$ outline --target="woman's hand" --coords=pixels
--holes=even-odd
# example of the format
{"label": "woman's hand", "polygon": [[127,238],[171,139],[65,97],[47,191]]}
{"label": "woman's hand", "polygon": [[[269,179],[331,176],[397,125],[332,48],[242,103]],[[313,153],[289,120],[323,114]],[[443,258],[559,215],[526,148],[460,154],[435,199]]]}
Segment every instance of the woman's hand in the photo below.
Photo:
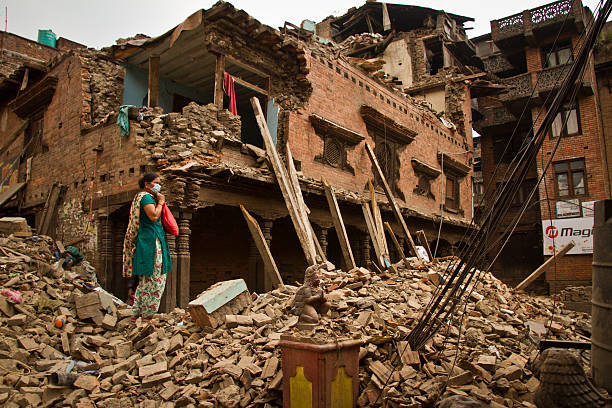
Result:
{"label": "woman's hand", "polygon": [[156,196],[157,200],[158,204],[159,204],[163,205],[165,202],[165,196],[163,194],[159,193],[158,192]]}

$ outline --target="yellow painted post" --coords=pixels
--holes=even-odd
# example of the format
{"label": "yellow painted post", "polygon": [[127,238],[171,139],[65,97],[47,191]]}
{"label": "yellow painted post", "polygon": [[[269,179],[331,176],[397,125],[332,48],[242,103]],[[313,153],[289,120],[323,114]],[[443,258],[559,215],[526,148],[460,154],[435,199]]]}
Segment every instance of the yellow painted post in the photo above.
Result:
{"label": "yellow painted post", "polygon": [[331,408],[351,408],[354,406],[353,401],[353,381],[352,377],[348,376],[344,366],[338,368],[338,374],[331,383]]}
{"label": "yellow painted post", "polygon": [[304,374],[304,366],[296,366],[296,375],[290,378],[290,404],[291,408],[312,408],[312,382],[308,381]]}

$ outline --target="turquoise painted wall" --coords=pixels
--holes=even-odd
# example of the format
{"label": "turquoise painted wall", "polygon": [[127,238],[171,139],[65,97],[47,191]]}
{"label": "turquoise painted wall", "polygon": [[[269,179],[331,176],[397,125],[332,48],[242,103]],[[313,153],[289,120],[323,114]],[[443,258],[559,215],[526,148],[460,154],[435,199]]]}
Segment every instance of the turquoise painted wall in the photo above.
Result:
{"label": "turquoise painted wall", "polygon": [[[148,74],[147,70],[128,64],[122,64],[125,68],[124,93],[124,98],[123,103],[128,105],[141,106],[146,105],[147,100],[148,80]],[[194,100],[200,104],[207,104],[213,102],[213,95],[205,93],[197,89],[191,88],[167,78],[161,77],[159,89],[159,106],[163,108],[164,112],[172,112],[174,97],[175,93]]]}

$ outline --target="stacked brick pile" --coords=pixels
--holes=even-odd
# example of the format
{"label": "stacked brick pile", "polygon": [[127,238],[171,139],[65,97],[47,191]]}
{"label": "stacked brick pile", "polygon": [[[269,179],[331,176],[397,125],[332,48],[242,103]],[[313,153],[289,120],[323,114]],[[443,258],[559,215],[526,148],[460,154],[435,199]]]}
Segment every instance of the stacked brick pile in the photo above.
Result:
{"label": "stacked brick pile", "polygon": [[159,165],[179,162],[193,158],[205,159],[210,156],[213,149],[220,143],[224,142],[241,144],[240,139],[241,122],[239,117],[224,110],[220,111],[214,104],[202,105],[191,103],[183,108],[183,113],[155,114],[151,116],[145,116],[143,120],[138,123],[132,121],[132,126],[136,127],[136,143],[147,156],[147,159],[152,159]]}
{"label": "stacked brick pile", "polygon": [[[458,325],[454,324],[438,334],[420,351],[411,351],[403,341],[436,288],[447,262],[423,263],[411,257],[411,269],[397,263],[384,275],[377,275],[362,268],[347,273],[330,267],[323,274],[323,285],[333,306],[316,331],[307,333],[296,331],[297,318],[285,312],[297,287],[287,285],[284,290],[251,295],[253,302],[238,316],[227,316],[225,323],[215,329],[198,327],[182,309],[156,316],[151,322],[131,321],[129,307],[108,303],[108,297],[91,292],[74,271],[67,272],[51,266],[52,259],[47,242],[32,243],[13,237],[0,239],[0,275],[1,288],[20,292],[24,302],[16,305],[0,295],[0,405],[12,408],[26,406],[119,407],[151,407],[198,406],[213,407],[282,406],[279,340],[285,334],[316,337],[319,341],[350,337],[361,340],[359,406],[370,406],[383,400],[390,406],[426,407],[449,395],[467,395],[490,407],[534,407],[531,401],[538,382],[529,369],[529,361],[538,353],[531,339],[550,331],[550,338],[573,339],[590,333],[589,321],[584,314],[565,311],[558,302],[553,316],[553,301],[547,298],[533,298],[513,292],[488,273],[473,292],[463,322],[458,354]],[[64,327],[56,328],[53,323],[56,315],[66,315]],[[68,380],[63,374],[69,369],[75,376]],[[67,385],[53,385],[61,377]],[[445,394],[441,395],[443,385],[448,381]]]}

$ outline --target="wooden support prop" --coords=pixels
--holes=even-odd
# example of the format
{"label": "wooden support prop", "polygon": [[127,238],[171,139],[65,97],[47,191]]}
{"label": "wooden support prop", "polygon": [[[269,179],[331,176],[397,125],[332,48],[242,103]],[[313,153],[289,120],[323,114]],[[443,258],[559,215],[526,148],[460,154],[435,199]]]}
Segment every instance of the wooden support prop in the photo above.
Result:
{"label": "wooden support prop", "polygon": [[395,246],[405,266],[409,269],[411,268],[410,264],[407,259],[404,252],[395,235],[389,223],[385,221],[384,225],[390,235]]}
{"label": "wooden support prop", "polygon": [[[314,240],[316,237],[308,217],[310,211],[304,201],[293,159],[289,146],[287,145],[286,149],[287,151],[287,169],[289,176],[290,185],[297,202],[299,213],[303,227],[309,242],[312,241],[314,245]],[[315,250],[323,261],[322,250],[320,254],[317,248],[317,244],[315,244]]]}
{"label": "wooden support prop", "polygon": [[551,264],[555,262],[558,257],[561,257],[571,250],[575,245],[575,241],[570,241],[566,246],[546,261],[526,278],[522,282],[517,285],[516,289],[522,290],[528,286],[540,276]]}
{"label": "wooden support prop", "polygon": [[54,216],[60,196],[63,191],[63,187],[55,183],[52,187],[44,207],[42,216],[40,222],[40,226],[38,229],[38,233],[42,235],[48,235],[52,220]]}
{"label": "wooden support prop", "polygon": [[148,65],[148,107],[154,107],[158,106],[159,95],[160,61],[160,56],[154,54],[149,56]]}
{"label": "wooden support prop", "polygon": [[341,250],[347,269],[350,270],[356,267],[350,244],[342,217],[335,195],[332,188],[323,176],[321,180],[324,187],[326,197],[329,205],[333,223],[339,240]]}
{"label": "wooden support prop", "polygon": [[371,212],[370,207],[367,202],[362,202],[362,208],[367,227],[374,249],[376,256],[377,261],[384,269],[384,259],[379,244],[379,240],[377,239],[377,235],[376,230]]}
{"label": "wooden support prop", "polygon": [[221,54],[217,54],[216,59],[215,75],[214,92],[214,103],[219,109],[223,109],[223,96],[224,92],[223,90],[225,67],[225,55]]}
{"label": "wooden support prop", "polygon": [[383,257],[390,262],[390,257],[382,220],[380,209],[377,202],[374,188],[371,182],[372,181],[368,181],[368,186],[370,191],[372,212],[374,223],[376,230],[377,236]]}
{"label": "wooden support prop", "polygon": [[434,259],[428,242],[424,232],[423,230],[419,230],[416,234],[417,234],[417,238],[420,245],[424,247],[428,255],[429,259],[433,262]]}
{"label": "wooden support prop", "polygon": [[284,285],[272,255],[257,220],[249,214],[247,210],[241,205],[240,206],[243,214],[256,246],[265,265],[264,270],[269,274],[269,278],[274,286],[282,288]]}
{"label": "wooden support prop", "polygon": [[396,220],[401,227],[405,236],[408,240],[412,251],[418,259],[422,259],[419,254],[403,217],[398,206],[396,201],[382,171],[374,153],[371,147],[366,142],[366,151],[373,165],[375,171],[381,180],[383,185],[383,188],[394,213]]}
{"label": "wooden support prop", "polygon": [[279,157],[269,132],[259,101],[256,97],[252,97],[251,102],[260,131],[262,135],[268,156],[271,162],[278,183],[299,240],[305,255],[306,260],[309,265],[316,265],[316,250],[312,239],[308,241],[308,235],[303,225],[303,221],[298,204],[286,171]]}

